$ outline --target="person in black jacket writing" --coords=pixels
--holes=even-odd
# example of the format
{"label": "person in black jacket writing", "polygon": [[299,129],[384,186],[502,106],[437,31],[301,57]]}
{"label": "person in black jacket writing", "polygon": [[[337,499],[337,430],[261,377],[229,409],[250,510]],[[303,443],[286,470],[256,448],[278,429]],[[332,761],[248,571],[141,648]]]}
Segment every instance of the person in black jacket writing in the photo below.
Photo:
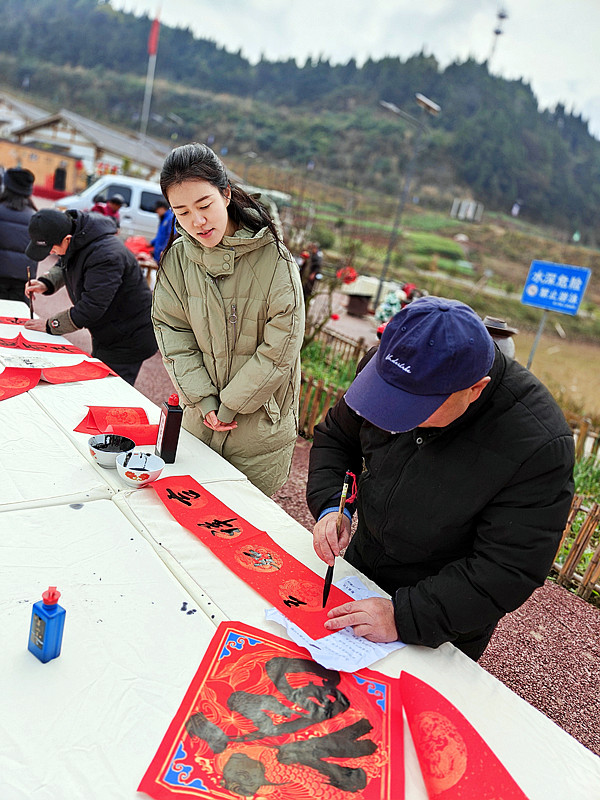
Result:
{"label": "person in black jacket writing", "polygon": [[[349,390],[316,429],[310,457],[307,500],[316,522],[313,535],[316,554],[329,565],[346,548],[345,558],[392,596],[347,603],[330,611],[326,627],[331,630],[352,626],[355,632],[373,641],[400,641],[434,647],[450,641],[476,661],[481,656],[501,616],[519,607],[546,578],[559,543],[573,496],[574,447],[572,433],[551,394],[528,370],[499,352],[481,320],[470,307],[450,299],[427,297],[418,299],[394,316],[384,331],[378,349],[366,355]],[[339,540],[336,533],[336,515],[344,474],[348,468],[360,476],[357,497],[358,527],[350,540],[352,505],[347,510]]]}
{"label": "person in black jacket writing", "polygon": [[151,294],[135,257],[116,236],[116,222],[111,218],[72,210],[65,212],[44,208],[33,216],[29,225],[30,242],[25,252],[35,261],[41,261],[51,254],[60,256],[56,264],[43,276],[29,282],[26,288],[27,296],[36,293],[51,294],[65,284],[73,306],[46,320],[28,320],[24,327],[56,334],[66,334],[84,327],[88,328],[92,337],[92,355],[101,360],[128,382],[134,384],[142,362],[158,351],[150,316]]}

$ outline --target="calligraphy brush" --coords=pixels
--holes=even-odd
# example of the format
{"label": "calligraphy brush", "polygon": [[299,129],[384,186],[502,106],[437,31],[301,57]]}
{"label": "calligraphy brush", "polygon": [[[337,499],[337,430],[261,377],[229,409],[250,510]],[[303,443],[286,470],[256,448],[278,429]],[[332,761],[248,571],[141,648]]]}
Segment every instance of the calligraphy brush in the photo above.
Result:
{"label": "calligraphy brush", "polygon": [[[30,305],[30,319],[34,319],[33,299],[33,295],[29,295]],[[30,276],[30,268],[31,267],[27,266],[27,283],[29,284],[31,279]]]}
{"label": "calligraphy brush", "polygon": [[[343,520],[345,504],[349,485],[350,473],[347,471],[345,475],[340,501],[336,523],[336,532],[339,540],[340,533]],[[324,586],[322,607],[325,608],[332,584],[334,568],[334,564],[333,564],[327,568]]]}

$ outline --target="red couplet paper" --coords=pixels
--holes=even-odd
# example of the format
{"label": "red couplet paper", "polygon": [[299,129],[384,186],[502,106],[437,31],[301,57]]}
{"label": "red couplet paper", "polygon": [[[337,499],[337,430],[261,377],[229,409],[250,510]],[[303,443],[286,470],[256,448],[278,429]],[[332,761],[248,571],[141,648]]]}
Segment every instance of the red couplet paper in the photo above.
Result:
{"label": "red couplet paper", "polygon": [[43,369],[43,379],[51,384],[55,384],[98,379],[117,374],[110,368],[101,362],[93,362],[85,360],[77,364],[70,366],[61,366]]}
{"label": "red couplet paper", "polygon": [[402,701],[429,797],[438,800],[511,800],[528,800],[525,795],[486,743],[461,713],[447,700],[429,685],[406,672],[402,672],[400,682]]}
{"label": "red couplet paper", "polygon": [[281,800],[401,800],[404,796],[402,713],[397,692],[398,681],[366,669],[353,674],[328,670],[311,660],[306,651],[292,643],[238,622],[227,622],[220,625],[181,704],[138,788],[156,800],[208,800],[238,800],[242,797]]}
{"label": "red couplet paper", "polygon": [[92,435],[100,433],[112,433],[129,437],[139,446],[156,444],[158,433],[158,425],[150,425],[145,411],[142,407],[109,407],[89,406],[89,412],[73,431]]}
{"label": "red couplet paper", "polygon": [[[175,476],[154,481],[151,485],[174,518],[207,545],[216,556],[249,585],[312,638],[319,639],[331,633],[324,626],[328,611],[322,608],[323,579],[290,555],[271,539],[268,534],[256,528],[225,505],[189,476]],[[332,608],[349,601],[349,596],[333,585],[328,606]]]}
{"label": "red couplet paper", "polygon": [[0,347],[24,350],[29,351],[36,351],[51,352],[73,354],[81,354],[86,355],[84,351],[74,345],[65,343],[41,342],[27,340],[20,331],[18,336],[12,339],[0,337]]}
{"label": "red couplet paper", "polygon": [[158,437],[158,424],[150,425],[151,424],[129,425],[124,424],[122,425],[108,425],[103,432],[116,434],[127,437],[134,441],[137,446],[148,445],[155,445]]}
{"label": "red couplet paper", "polygon": [[0,324],[22,325],[29,320],[27,318],[9,317],[0,316]]}
{"label": "red couplet paper", "polygon": [[38,384],[41,376],[41,369],[7,367],[0,375],[0,400],[1,400],[27,392]]}

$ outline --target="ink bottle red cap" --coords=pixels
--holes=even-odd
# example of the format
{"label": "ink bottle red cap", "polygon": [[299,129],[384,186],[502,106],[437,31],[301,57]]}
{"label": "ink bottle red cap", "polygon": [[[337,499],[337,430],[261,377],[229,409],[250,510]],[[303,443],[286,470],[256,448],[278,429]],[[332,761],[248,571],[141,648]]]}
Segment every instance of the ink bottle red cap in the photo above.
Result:
{"label": "ink bottle red cap", "polygon": [[56,604],[61,595],[56,586],[50,586],[47,591],[42,594],[42,598],[45,605],[51,606]]}
{"label": "ink bottle red cap", "polygon": [[179,406],[179,398],[177,393],[172,393],[168,399],[168,401],[163,403],[161,407],[161,412],[155,453],[159,456],[168,464],[174,463],[176,454],[183,413],[183,409]]}

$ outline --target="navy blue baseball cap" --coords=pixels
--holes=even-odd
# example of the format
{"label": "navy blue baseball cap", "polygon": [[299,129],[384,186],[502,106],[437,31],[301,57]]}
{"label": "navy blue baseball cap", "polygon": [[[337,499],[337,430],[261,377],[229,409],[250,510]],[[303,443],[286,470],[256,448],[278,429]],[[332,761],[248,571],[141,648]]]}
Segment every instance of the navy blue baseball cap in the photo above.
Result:
{"label": "navy blue baseball cap", "polygon": [[495,347],[492,339],[481,319],[469,306],[458,301],[437,297],[427,296],[413,301],[391,319],[383,332],[378,351],[356,377],[345,395],[346,404],[364,418],[381,429],[392,432],[404,432],[414,429],[424,422],[454,393],[468,388],[487,375],[494,360]]}

